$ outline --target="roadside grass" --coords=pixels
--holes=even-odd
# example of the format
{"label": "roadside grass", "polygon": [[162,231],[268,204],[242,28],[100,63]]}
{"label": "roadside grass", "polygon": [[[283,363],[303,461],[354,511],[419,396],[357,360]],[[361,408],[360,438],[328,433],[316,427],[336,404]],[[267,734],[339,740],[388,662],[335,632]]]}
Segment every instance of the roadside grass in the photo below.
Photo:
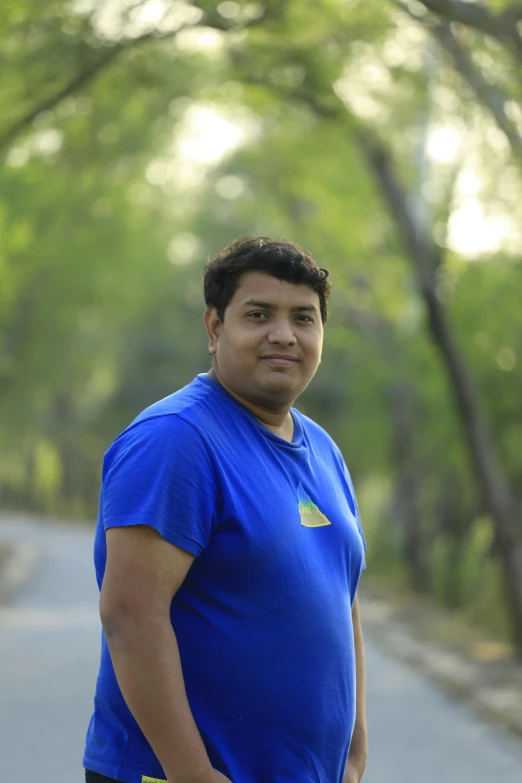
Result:
{"label": "roadside grass", "polygon": [[361,588],[364,593],[393,605],[393,616],[398,624],[404,623],[415,628],[415,634],[420,640],[442,645],[455,651],[470,659],[478,661],[500,661],[515,658],[515,650],[508,637],[493,632],[487,623],[482,623],[470,619],[470,611],[465,607],[453,610],[442,605],[432,596],[413,593],[395,580],[382,575],[366,573],[363,578]]}
{"label": "roadside grass", "polygon": [[499,558],[492,553],[493,529],[491,522],[487,517],[479,517],[475,520],[456,567],[451,558],[451,541],[442,534],[435,537],[428,552],[429,586],[427,593],[420,594],[412,591],[398,532],[389,522],[386,513],[386,487],[379,493],[372,487],[371,498],[363,497],[364,509],[363,519],[367,546],[367,567],[361,582],[361,589],[377,598],[394,604],[394,617],[415,626],[416,634],[423,640],[445,645],[475,660],[486,661],[502,660],[513,657],[515,653],[511,640],[510,616],[504,591],[502,565]]}

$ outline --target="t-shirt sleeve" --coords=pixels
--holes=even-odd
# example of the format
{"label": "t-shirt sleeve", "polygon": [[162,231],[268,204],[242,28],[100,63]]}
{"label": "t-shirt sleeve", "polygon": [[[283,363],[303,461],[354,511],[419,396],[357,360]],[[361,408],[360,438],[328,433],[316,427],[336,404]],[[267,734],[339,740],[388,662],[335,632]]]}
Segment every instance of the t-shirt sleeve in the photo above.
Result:
{"label": "t-shirt sleeve", "polygon": [[101,494],[101,513],[104,529],[144,524],[155,528],[166,541],[190,552],[196,556],[200,555],[209,542],[214,524],[217,492],[214,469],[206,446],[200,434],[193,426],[176,414],[143,420],[131,427],[119,436],[105,455]]}

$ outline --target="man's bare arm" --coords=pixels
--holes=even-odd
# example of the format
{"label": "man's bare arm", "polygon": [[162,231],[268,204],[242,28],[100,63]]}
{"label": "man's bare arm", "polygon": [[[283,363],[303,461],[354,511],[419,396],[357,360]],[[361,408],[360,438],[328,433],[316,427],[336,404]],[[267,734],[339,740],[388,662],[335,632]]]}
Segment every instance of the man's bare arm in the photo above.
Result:
{"label": "man's bare arm", "polygon": [[352,609],[352,618],[354,637],[356,668],[356,719],[343,783],[359,783],[364,773],[367,757],[367,733],[366,710],[365,663],[362,629],[361,625],[358,600],[356,595]]}
{"label": "man's bare arm", "polygon": [[170,619],[171,600],[184,580],[195,556],[168,543],[152,528],[143,525],[109,529],[106,534],[107,546],[107,560],[100,600],[100,614],[119,686],[127,704],[163,767],[169,783],[226,783],[227,779],[212,767],[189,706],[185,690],[177,642]]}

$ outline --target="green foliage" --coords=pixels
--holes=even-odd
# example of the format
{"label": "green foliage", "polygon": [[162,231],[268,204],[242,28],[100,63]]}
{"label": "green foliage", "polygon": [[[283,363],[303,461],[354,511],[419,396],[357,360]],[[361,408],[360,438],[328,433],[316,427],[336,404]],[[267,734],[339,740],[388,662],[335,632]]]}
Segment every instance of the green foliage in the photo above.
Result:
{"label": "green foliage", "polygon": [[[234,237],[249,234],[289,238],[305,246],[331,274],[333,288],[324,357],[316,379],[297,404],[336,436],[354,476],[366,525],[369,566],[396,583],[404,584],[413,565],[405,561],[405,524],[398,515],[401,486],[414,486],[420,505],[418,527],[433,593],[481,620],[491,611],[504,629],[500,564],[491,554],[490,525],[483,517],[482,498],[474,483],[446,374],[427,335],[416,281],[396,226],[383,204],[359,140],[371,132],[387,143],[412,202],[445,252],[437,289],[472,371],[507,477],[518,487],[522,476],[520,394],[522,340],[520,238],[522,193],[518,154],[494,121],[494,114],[423,23],[398,10],[395,3],[311,1],[224,4],[165,2],[166,18],[151,22],[151,4],[9,0],[0,23],[3,45],[0,138],[5,156],[0,183],[0,504],[55,514],[92,517],[96,510],[102,454],[115,436],[145,406],[177,388],[208,367],[202,322],[201,278],[204,261]],[[459,42],[520,126],[520,79],[510,51],[480,32],[459,29]],[[221,127],[224,154],[212,153],[211,135],[199,147],[199,158],[189,155],[199,132],[217,113],[232,124]],[[456,232],[463,208],[476,209],[476,223]],[[235,146],[230,140],[239,126],[244,136]],[[469,240],[482,231],[484,247]],[[442,147],[435,133],[450,133]]]}

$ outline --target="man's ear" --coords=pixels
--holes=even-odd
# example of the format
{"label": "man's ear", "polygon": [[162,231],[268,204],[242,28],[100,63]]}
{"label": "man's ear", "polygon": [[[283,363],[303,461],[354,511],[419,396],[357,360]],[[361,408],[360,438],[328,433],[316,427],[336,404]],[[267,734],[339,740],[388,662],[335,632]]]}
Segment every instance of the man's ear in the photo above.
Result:
{"label": "man's ear", "polygon": [[214,355],[217,350],[217,344],[222,324],[215,307],[208,307],[205,312],[203,318],[206,328],[209,342],[208,346],[209,354]]}

